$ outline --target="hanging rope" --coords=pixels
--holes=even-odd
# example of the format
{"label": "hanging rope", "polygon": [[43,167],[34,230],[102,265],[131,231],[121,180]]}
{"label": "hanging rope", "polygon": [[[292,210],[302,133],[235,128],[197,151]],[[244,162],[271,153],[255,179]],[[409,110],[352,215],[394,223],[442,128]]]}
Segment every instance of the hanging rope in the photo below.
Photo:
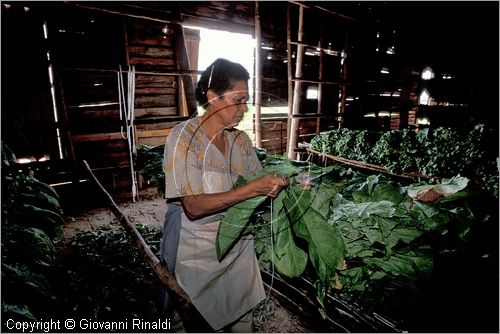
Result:
{"label": "hanging rope", "polygon": [[[137,182],[134,167],[134,158],[137,152],[135,144],[134,119],[135,119],[134,105],[135,97],[135,66],[129,66],[127,73],[127,95],[125,98],[125,89],[123,79],[123,71],[121,65],[119,65],[118,80],[119,104],[120,121],[121,121],[120,131],[123,139],[127,140],[129,151],[129,159],[131,172],[132,186],[132,198],[133,202],[137,202]],[[124,124],[126,134],[124,134]]]}

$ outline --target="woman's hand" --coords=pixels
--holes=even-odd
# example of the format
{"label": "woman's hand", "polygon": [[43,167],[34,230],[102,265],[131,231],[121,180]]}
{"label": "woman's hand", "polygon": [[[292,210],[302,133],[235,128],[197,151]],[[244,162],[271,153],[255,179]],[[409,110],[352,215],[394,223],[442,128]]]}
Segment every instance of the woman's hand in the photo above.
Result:
{"label": "woman's hand", "polygon": [[189,219],[193,220],[225,210],[236,204],[251,198],[262,195],[274,198],[279,194],[279,192],[289,184],[288,178],[277,173],[261,177],[251,182],[244,185],[225,192],[209,194],[201,194],[181,197],[181,201],[184,207],[185,213]]}
{"label": "woman's hand", "polygon": [[289,185],[289,181],[288,178],[278,173],[274,173],[269,175],[263,176],[255,180],[249,184],[252,188],[256,195],[256,196],[261,195],[265,195],[269,196],[273,198],[277,197],[281,190]]}

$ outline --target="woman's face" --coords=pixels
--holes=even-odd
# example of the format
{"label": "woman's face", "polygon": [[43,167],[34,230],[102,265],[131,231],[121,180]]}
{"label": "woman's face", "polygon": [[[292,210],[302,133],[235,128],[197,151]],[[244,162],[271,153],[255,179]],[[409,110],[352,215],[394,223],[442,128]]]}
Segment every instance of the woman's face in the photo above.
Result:
{"label": "woman's face", "polygon": [[214,117],[227,128],[233,127],[237,126],[242,119],[244,114],[247,110],[247,106],[246,103],[249,97],[248,92],[248,85],[246,81],[235,81],[233,89],[226,91],[223,95],[215,97],[211,102]]}

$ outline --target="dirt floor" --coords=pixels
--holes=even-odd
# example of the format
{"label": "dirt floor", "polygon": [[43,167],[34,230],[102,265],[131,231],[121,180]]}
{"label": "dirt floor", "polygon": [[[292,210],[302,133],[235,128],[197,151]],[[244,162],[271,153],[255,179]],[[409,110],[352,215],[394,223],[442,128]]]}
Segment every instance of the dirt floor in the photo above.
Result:
{"label": "dirt floor", "polygon": [[[292,313],[285,308],[272,296],[268,295],[268,298],[257,307],[254,313],[255,332],[275,333],[274,332],[286,333],[297,332],[312,332],[305,324],[300,321],[300,315]],[[121,227],[115,218],[114,214],[106,207],[90,209],[77,216],[71,217],[67,217],[67,222],[64,227],[64,231],[63,238],[58,242],[58,246],[64,254],[64,248],[69,248],[75,238],[86,233],[98,231],[109,228],[114,229],[120,229]],[[129,219],[133,224],[143,224],[154,230],[161,231],[166,207],[164,199],[153,189],[141,192],[139,201],[134,203],[127,199],[116,201],[121,210]]]}

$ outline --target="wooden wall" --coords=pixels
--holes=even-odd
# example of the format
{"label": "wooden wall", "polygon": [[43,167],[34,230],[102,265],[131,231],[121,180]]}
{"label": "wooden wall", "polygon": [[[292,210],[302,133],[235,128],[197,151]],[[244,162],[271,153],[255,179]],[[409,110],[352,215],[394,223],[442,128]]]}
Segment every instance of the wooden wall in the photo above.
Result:
{"label": "wooden wall", "polygon": [[[177,57],[175,29],[174,24],[145,20],[72,6],[63,8],[64,15],[53,15],[49,21],[49,37],[52,41],[53,58],[61,89],[61,112],[65,113],[69,130],[68,145],[72,146],[77,163],[85,159],[110,191],[122,191],[131,185],[131,163],[135,165],[137,149],[140,145],[158,146],[163,144],[172,126],[185,119],[179,68]],[[131,155],[127,138],[126,109],[119,104],[118,73],[121,66],[125,99],[128,91],[128,74],[135,68],[134,85],[134,124],[131,130],[134,136]]]}

